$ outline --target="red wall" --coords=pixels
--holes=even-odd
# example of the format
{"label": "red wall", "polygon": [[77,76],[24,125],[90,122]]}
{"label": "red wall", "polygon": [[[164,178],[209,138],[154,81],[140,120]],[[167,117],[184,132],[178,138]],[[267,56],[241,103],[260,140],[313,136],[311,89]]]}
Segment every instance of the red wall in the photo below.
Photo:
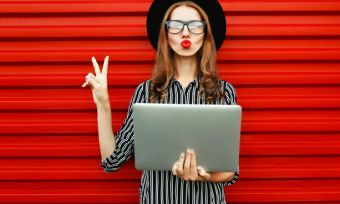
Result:
{"label": "red wall", "polygon": [[[109,203],[138,203],[138,190],[141,173],[134,169],[132,160],[117,173],[109,174],[104,172],[99,165],[100,157],[97,130],[96,108],[89,88],[80,88],[88,71],[94,73],[90,57],[94,55],[102,62],[106,55],[110,55],[109,76],[108,80],[113,117],[114,131],[118,130],[125,117],[129,100],[136,85],[150,77],[155,53],[147,40],[145,24],[147,10],[152,0],[127,1],[109,0],[59,1],[55,0],[35,1],[0,1],[0,203]],[[340,203],[340,15],[340,2],[315,0],[303,2],[289,0],[279,1],[270,0],[262,1],[223,1],[222,5],[227,18],[227,33],[226,40],[218,54],[219,70],[222,78],[232,83],[237,89],[239,104],[243,106],[240,170],[240,178],[236,184],[226,188],[228,200],[232,203],[295,203],[300,202],[325,203]]]}

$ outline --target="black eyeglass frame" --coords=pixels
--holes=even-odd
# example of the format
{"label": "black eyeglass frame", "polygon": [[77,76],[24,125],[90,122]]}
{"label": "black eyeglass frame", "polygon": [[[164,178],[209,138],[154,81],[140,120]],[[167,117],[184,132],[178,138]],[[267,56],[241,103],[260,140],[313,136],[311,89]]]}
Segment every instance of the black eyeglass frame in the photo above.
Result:
{"label": "black eyeglass frame", "polygon": [[[189,31],[190,32],[194,34],[198,34],[197,35],[204,33],[206,29],[206,22],[198,20],[185,21],[177,20],[169,20],[165,22],[166,27],[168,31],[169,32],[173,34],[177,34],[182,32],[183,31],[185,26],[187,26],[187,27]],[[204,26],[203,31],[202,33],[195,33],[191,31],[189,27],[189,23],[193,23],[191,22],[201,22],[203,25]],[[179,32],[174,33],[169,31],[169,23],[171,22],[174,21],[182,23],[183,26]]]}

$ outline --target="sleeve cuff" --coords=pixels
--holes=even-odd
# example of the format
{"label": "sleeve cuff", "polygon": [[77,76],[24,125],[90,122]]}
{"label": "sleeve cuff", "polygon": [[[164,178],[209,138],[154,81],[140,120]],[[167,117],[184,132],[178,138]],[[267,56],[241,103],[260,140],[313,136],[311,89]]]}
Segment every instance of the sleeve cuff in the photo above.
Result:
{"label": "sleeve cuff", "polygon": [[226,181],[228,182],[223,182],[224,186],[225,188],[225,186],[229,186],[235,183],[237,180],[239,176],[239,171],[235,172],[235,173],[232,179],[233,180]]}
{"label": "sleeve cuff", "polygon": [[114,172],[120,169],[120,168],[124,162],[125,158],[125,155],[121,152],[116,150],[114,152],[102,161],[100,161],[99,165],[103,168],[105,172]]}

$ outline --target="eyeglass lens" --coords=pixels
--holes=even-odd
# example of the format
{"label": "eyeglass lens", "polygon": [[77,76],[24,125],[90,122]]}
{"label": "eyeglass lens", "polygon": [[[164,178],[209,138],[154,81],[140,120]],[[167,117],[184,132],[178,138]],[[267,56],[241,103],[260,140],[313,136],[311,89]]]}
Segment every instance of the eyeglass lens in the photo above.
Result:
{"label": "eyeglass lens", "polygon": [[[175,34],[180,32],[184,29],[184,25],[187,23],[180,21],[173,20],[171,21],[167,21],[167,25],[168,29],[169,32]],[[200,21],[189,21],[187,25],[190,32],[197,34],[203,33],[204,31],[204,23]]]}

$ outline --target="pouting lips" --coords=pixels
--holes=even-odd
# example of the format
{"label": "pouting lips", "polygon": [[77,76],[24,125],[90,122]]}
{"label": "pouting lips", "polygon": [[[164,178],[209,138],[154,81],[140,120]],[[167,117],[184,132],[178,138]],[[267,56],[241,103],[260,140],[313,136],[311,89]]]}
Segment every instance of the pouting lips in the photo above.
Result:
{"label": "pouting lips", "polygon": [[182,47],[185,48],[189,48],[191,45],[191,41],[189,40],[183,40],[181,43]]}

